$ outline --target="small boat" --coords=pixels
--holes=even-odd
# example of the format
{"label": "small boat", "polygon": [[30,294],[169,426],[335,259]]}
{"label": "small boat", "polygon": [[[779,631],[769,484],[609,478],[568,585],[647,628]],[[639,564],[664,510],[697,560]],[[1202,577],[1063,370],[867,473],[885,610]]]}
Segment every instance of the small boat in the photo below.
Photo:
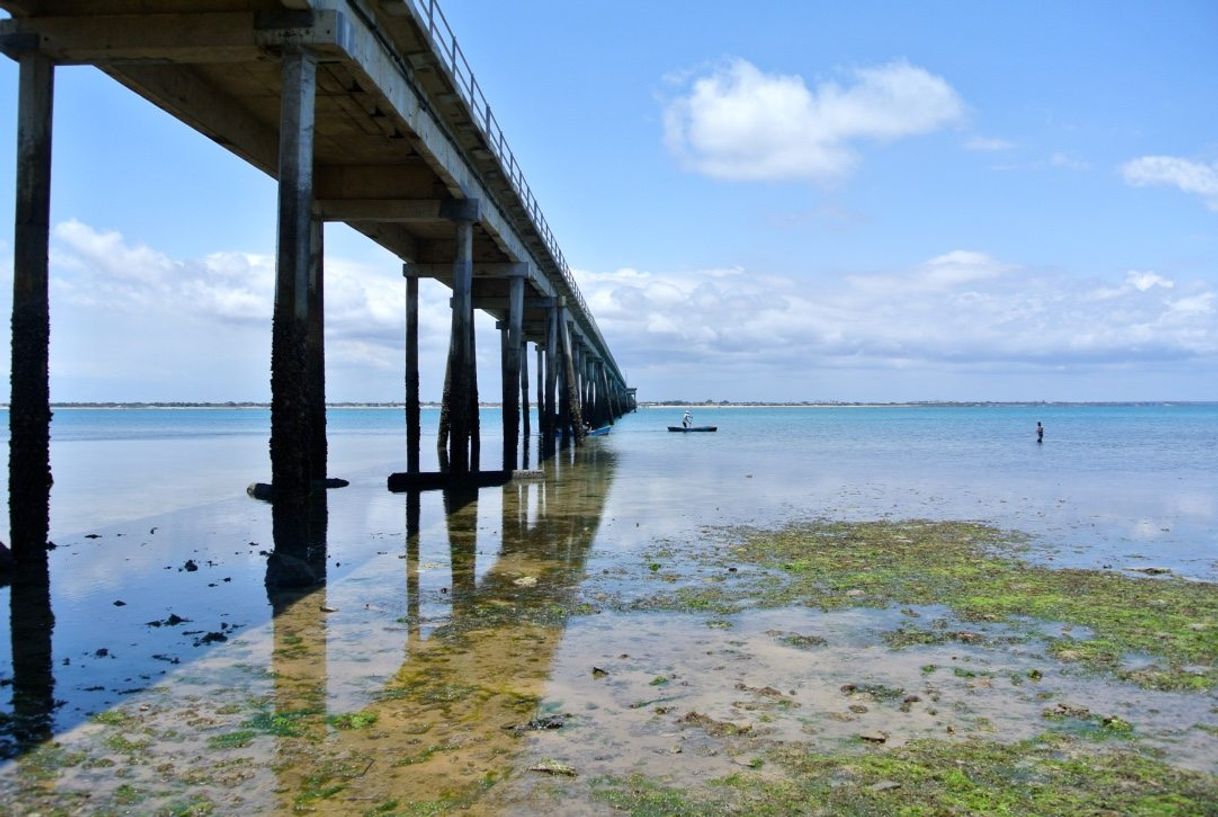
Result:
{"label": "small boat", "polygon": [[612,427],[607,425],[594,429],[586,431],[586,436],[604,436],[608,435]]}
{"label": "small boat", "polygon": [[680,426],[668,426],[668,432],[681,432],[685,433],[694,432],[717,432],[717,426],[692,426],[688,427]]}

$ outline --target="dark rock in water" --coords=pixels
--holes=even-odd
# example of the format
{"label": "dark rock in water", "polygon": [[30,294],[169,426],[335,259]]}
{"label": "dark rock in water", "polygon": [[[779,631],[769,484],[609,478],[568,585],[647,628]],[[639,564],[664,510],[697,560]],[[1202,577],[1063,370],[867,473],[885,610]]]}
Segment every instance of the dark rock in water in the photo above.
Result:
{"label": "dark rock in water", "polygon": [[312,566],[302,559],[285,553],[274,552],[269,555],[265,582],[268,589],[304,589],[313,587],[319,583],[319,579]]}
{"label": "dark rock in water", "polygon": [[194,642],[194,646],[201,646],[213,643],[226,642],[228,639],[225,633],[213,631],[202,636]]}
{"label": "dark rock in water", "polygon": [[187,560],[184,565],[184,569],[188,572],[194,572],[198,570],[198,565],[192,560]]}
{"label": "dark rock in water", "polygon": [[176,615],[178,614],[171,613],[169,617],[163,621],[157,620],[146,622],[145,626],[159,627],[164,626],[176,626],[182,623],[191,621]]}
{"label": "dark rock in water", "polygon": [[273,498],[273,489],[272,485],[265,483],[251,483],[247,488],[247,494],[252,498],[264,501],[271,501]]}
{"label": "dark rock in water", "polygon": [[95,533],[85,534],[84,538],[89,539],[97,539],[102,537],[98,534]]}
{"label": "dark rock in water", "polygon": [[10,571],[15,569],[15,560],[12,555],[11,550],[2,542],[0,542],[0,571]]}
{"label": "dark rock in water", "polygon": [[113,604],[114,606],[119,607],[126,606],[126,602],[125,602],[121,600],[116,600]]}
{"label": "dark rock in water", "polygon": [[531,731],[537,731],[559,729],[566,725],[567,715],[555,714],[537,717],[523,724],[511,724],[503,726],[504,730],[513,732],[519,735]]}

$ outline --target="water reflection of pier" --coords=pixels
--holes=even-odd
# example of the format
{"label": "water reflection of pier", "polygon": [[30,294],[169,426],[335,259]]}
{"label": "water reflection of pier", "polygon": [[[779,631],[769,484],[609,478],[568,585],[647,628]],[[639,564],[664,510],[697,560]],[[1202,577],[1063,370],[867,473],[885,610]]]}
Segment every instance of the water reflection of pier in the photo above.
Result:
{"label": "water reflection of pier", "polygon": [[[295,734],[278,737],[275,758],[279,810],[288,815],[305,799],[316,813],[347,814],[395,799],[401,803],[462,799],[502,774],[510,773],[522,742],[512,725],[523,725],[535,717],[567,619],[573,608],[613,475],[613,452],[591,446],[551,462],[545,482],[515,483],[483,491],[501,492],[502,510],[496,562],[478,577],[479,546],[493,545],[478,528],[478,493],[448,491],[444,496],[445,532],[450,554],[450,614],[437,623],[420,594],[422,497],[415,491],[406,496],[405,586],[406,609],[402,665],[368,705],[356,712],[327,713],[326,608],[323,592],[275,597],[273,668],[275,715],[296,725]],[[316,798],[318,791],[333,791],[332,795]]]}

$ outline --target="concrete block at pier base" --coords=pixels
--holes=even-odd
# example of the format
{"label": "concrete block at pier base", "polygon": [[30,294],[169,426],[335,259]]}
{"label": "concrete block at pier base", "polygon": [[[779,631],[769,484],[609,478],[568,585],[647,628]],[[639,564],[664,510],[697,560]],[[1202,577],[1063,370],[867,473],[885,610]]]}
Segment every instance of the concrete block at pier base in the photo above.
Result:
{"label": "concrete block at pier base", "polygon": [[538,469],[530,470],[517,470],[513,472],[513,480],[544,480],[546,475],[544,470]]}
{"label": "concrete block at pier base", "polygon": [[246,490],[248,495],[255,499],[270,502],[273,498],[273,490],[272,485],[266,483],[256,482],[249,485]]}
{"label": "concrete block at pier base", "polygon": [[[269,502],[273,501],[274,496],[273,485],[259,482],[250,484],[246,490],[248,495],[255,499]],[[335,489],[349,486],[349,481],[341,478],[327,478],[323,480],[313,480],[312,489]]]}
{"label": "concrete block at pier base", "polygon": [[502,486],[521,474],[528,472],[497,470],[495,471],[482,471],[459,475],[443,472],[396,473],[389,475],[387,482],[388,490],[392,492],[404,492],[414,490],[435,490]]}

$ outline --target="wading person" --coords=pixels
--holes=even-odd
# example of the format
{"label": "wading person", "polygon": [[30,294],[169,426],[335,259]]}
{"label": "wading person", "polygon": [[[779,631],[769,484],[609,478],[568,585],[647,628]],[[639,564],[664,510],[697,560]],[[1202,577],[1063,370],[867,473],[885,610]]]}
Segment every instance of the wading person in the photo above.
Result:
{"label": "wading person", "polygon": [[1037,444],[1043,443],[1044,428],[1039,420],[1036,427]]}

